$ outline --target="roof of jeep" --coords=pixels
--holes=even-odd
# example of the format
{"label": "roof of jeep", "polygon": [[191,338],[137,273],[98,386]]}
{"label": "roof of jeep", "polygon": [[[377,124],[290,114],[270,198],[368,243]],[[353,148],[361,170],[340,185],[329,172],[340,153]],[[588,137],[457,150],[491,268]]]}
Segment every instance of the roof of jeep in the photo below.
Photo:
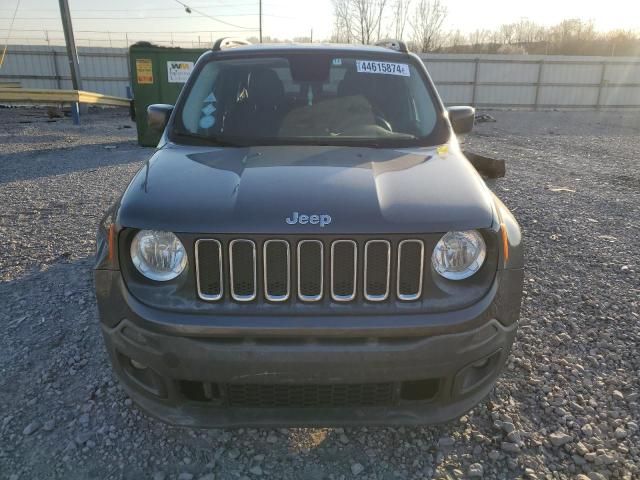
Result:
{"label": "roof of jeep", "polygon": [[359,52],[389,54],[407,55],[404,53],[390,48],[379,46],[343,44],[321,43],[265,43],[261,44],[256,44],[235,46],[231,48],[225,48],[215,53],[232,52],[254,52],[259,53],[274,52],[278,51],[295,52],[305,51],[320,52],[324,51],[329,52],[343,51],[344,52]]}

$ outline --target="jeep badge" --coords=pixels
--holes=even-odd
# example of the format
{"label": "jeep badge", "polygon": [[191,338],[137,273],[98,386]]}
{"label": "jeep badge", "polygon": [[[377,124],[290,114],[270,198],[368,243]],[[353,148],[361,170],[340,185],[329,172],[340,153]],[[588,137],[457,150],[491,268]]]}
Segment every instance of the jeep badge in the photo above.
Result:
{"label": "jeep badge", "polygon": [[294,211],[291,216],[285,219],[288,224],[293,225],[297,223],[302,225],[309,224],[316,225],[318,224],[322,227],[331,223],[332,219],[330,215],[324,214],[311,214],[313,215],[299,214],[298,212]]}

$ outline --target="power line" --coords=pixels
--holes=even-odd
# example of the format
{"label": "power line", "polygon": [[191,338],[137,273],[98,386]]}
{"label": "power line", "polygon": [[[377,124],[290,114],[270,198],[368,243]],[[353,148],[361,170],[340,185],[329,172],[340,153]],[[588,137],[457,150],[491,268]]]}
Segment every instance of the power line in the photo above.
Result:
{"label": "power line", "polygon": [[[175,7],[173,8],[142,8],[129,10],[119,9],[74,9],[74,12],[93,13],[103,12],[108,13],[116,13],[131,14],[137,12],[148,12],[171,11],[175,12]],[[214,7],[206,7],[200,9],[204,11],[208,10],[231,9],[239,8],[256,7],[256,2],[251,2],[249,3],[242,3],[225,5],[221,5]],[[280,8],[284,9],[287,8],[283,5],[268,4],[268,2],[263,2],[267,5],[274,8]],[[53,9],[38,9],[38,12],[44,13],[55,12]],[[13,9],[0,8],[0,11],[13,11]]]}
{"label": "power line", "polygon": [[[155,30],[153,31],[134,31],[128,30],[124,31],[108,30],[83,30],[73,29],[79,33],[105,33],[128,34],[152,34],[159,35],[182,34],[205,33],[225,33],[245,31],[249,32],[252,31],[258,31],[257,27],[250,29],[248,28],[243,30],[175,30],[163,32]],[[63,32],[63,30],[53,29],[46,29],[42,28],[40,29],[18,29],[13,31],[20,32],[41,32],[45,31],[54,32]],[[6,29],[0,29],[1,31]]]}
{"label": "power line", "polygon": [[184,3],[179,0],[173,0],[177,3],[184,7],[188,13],[195,12],[201,15],[209,18],[214,21],[218,22],[234,27],[238,28],[241,30],[249,30],[245,27],[242,27],[238,25],[218,19],[194,8],[189,7],[188,5]]}
{"label": "power line", "polygon": [[17,0],[16,6],[13,15],[9,28],[7,35],[6,42],[3,50],[2,55],[0,58],[0,68],[2,68],[6,54],[6,53],[8,46],[9,40],[13,26],[21,0]]}
{"label": "power line", "polygon": [[[78,17],[74,16],[74,21],[79,20],[119,20],[134,21],[139,20],[162,19],[176,20],[176,16],[155,16],[133,17]],[[58,21],[60,17],[30,17],[26,18],[16,19],[20,21],[39,20],[53,20]],[[242,13],[238,14],[223,14],[217,16],[219,17],[236,17],[255,16],[259,16],[259,13]],[[261,14],[264,16],[287,19],[295,19],[296,17],[276,15],[272,14]],[[194,17],[202,18],[203,17],[209,17],[204,15],[195,15]]]}
{"label": "power line", "polygon": [[[150,8],[140,8],[135,10],[127,9],[88,9],[74,8],[74,12],[119,12],[131,14],[134,11],[175,11],[175,7],[166,8],[157,8],[154,7]],[[256,7],[256,1],[250,1],[252,2],[240,3],[235,2],[228,4],[223,4],[211,6],[211,4],[205,5],[195,5],[195,7],[203,10],[225,8],[248,7]],[[277,0],[263,0],[264,4],[280,8],[286,8],[287,5],[275,3],[270,3]],[[39,8],[38,11],[43,12],[48,11],[57,12],[57,9],[53,9]],[[0,11],[13,11],[13,9],[0,7]]]}
{"label": "power line", "polygon": [[[91,29],[75,31],[81,34],[87,34],[88,36],[79,40],[90,43],[120,42],[117,37],[124,36],[131,36],[161,43],[174,43],[173,35],[182,36],[183,40],[179,39],[175,42],[188,43],[194,43],[183,37],[198,36],[198,45],[200,41],[200,35],[215,35],[236,34],[249,36],[259,33],[259,28],[252,28],[239,25],[217,18],[199,9],[200,5],[196,3],[196,10],[191,2],[188,4],[181,0],[173,0],[195,17],[204,17],[224,25],[227,25],[235,29],[207,30],[186,30],[170,31],[161,27],[151,31],[109,30],[99,30]],[[28,21],[42,21],[42,27],[37,29],[32,28],[14,29],[12,24],[13,33],[19,31],[25,34],[21,39],[38,43],[43,40],[40,35],[29,35],[29,33],[43,32],[46,41],[52,40],[57,41],[55,34],[63,30],[45,28],[49,21],[59,21],[59,17],[50,17],[44,16],[21,18],[13,19]],[[84,9],[93,13],[102,11],[116,14],[104,17],[86,16],[73,17],[77,20],[129,20],[134,21],[147,20],[176,20],[175,16],[152,15],[148,17],[142,16],[138,18],[122,17],[116,13],[126,11],[121,9]],[[249,3],[236,3],[230,0],[228,5],[215,4],[215,7],[210,3],[204,8],[211,8],[223,7],[234,8],[244,5],[255,8],[259,6],[256,1]],[[228,13],[218,15],[223,17],[227,16],[248,17],[260,16],[260,12],[256,13],[244,11],[240,13]],[[294,19],[297,17],[269,14],[262,14],[267,17]],[[154,9],[154,11],[163,10],[170,10],[175,11],[175,7],[171,9],[167,8]],[[263,3],[270,5],[272,0],[262,0]],[[49,37],[49,32],[53,32],[55,37]],[[7,29],[0,27],[0,32]],[[160,40],[163,36],[167,40]],[[125,13],[132,14],[131,10]],[[44,13],[43,9],[38,12]],[[166,38],[172,36],[171,40]],[[277,6],[284,6],[282,3]],[[115,39],[112,35],[116,35]]]}

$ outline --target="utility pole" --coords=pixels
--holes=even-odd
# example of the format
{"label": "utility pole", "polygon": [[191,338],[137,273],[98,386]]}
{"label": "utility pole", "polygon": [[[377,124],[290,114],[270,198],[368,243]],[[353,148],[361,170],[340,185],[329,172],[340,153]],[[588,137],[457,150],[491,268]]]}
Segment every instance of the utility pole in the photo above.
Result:
{"label": "utility pole", "polygon": [[261,43],[263,42],[262,31],[262,0],[259,0],[259,42]]}
{"label": "utility pole", "polygon": [[[82,88],[78,57],[74,36],[70,12],[68,4],[68,0],[59,0],[60,11],[63,27],[70,69],[72,84],[74,90],[81,90]],[[79,124],[80,105],[76,101],[72,106],[72,115],[74,124]]]}

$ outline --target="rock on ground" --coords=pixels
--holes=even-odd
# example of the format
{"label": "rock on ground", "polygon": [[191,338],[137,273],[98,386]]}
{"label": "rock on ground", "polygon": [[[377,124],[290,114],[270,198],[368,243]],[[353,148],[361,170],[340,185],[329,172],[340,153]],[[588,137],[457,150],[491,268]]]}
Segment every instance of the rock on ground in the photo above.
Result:
{"label": "rock on ground", "polygon": [[[107,110],[87,115],[77,128],[66,118],[47,123],[46,111],[35,109],[0,109],[0,320],[4,330],[0,338],[0,470],[9,478],[85,479],[196,478],[212,474],[216,478],[259,478],[250,470],[259,464],[264,478],[352,478],[359,470],[359,478],[460,478],[482,470],[483,478],[550,478],[631,479],[640,477],[639,399],[640,289],[640,208],[640,125],[637,112],[490,112],[497,122],[479,124],[466,141],[469,150],[506,160],[507,178],[488,182],[490,187],[510,208],[522,226],[527,258],[521,324],[510,360],[490,396],[458,421],[432,427],[374,428],[194,429],[169,427],[141,413],[118,386],[109,367],[98,325],[92,282],[95,229],[101,217],[153,150],[136,146],[135,132],[125,110]],[[574,439],[554,448],[549,437],[559,431]],[[33,423],[44,425],[30,433],[24,429]]]}

